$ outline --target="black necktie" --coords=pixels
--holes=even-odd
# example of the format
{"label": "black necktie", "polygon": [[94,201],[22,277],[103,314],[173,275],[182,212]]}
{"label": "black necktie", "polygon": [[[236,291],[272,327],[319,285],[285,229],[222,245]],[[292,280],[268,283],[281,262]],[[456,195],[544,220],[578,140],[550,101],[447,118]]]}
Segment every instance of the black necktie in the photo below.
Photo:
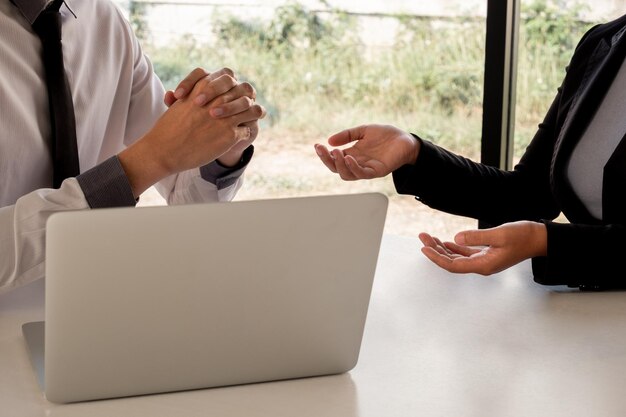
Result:
{"label": "black necktie", "polygon": [[76,135],[75,117],[70,88],[64,69],[61,39],[61,16],[59,12],[63,0],[54,0],[49,7],[42,11],[33,24],[33,28],[41,40],[43,48],[42,54],[46,77],[46,82],[48,91],[52,138],[51,139],[51,150],[53,162],[53,187],[58,189],[65,178],[77,176],[80,172]]}

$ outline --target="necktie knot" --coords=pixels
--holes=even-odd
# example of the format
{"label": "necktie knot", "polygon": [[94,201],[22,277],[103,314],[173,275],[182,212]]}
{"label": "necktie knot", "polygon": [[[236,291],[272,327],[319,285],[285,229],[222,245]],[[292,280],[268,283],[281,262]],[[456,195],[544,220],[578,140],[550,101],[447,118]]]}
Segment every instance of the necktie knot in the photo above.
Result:
{"label": "necktie knot", "polygon": [[53,41],[57,41],[61,40],[62,27],[61,24],[61,16],[58,10],[52,10],[48,8],[41,13],[33,24],[33,29],[42,41],[42,42]]}

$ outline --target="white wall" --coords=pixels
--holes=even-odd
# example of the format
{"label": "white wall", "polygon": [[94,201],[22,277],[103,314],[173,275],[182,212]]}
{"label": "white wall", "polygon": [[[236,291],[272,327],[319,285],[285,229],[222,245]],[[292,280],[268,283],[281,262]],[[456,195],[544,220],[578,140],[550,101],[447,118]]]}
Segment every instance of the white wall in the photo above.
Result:
{"label": "white wall", "polygon": [[[197,38],[209,42],[212,36],[211,17],[215,14],[229,14],[245,19],[253,20],[268,19],[274,14],[275,8],[288,2],[288,0],[138,0],[150,4],[149,25],[154,37],[153,41],[164,44],[185,34],[192,34]],[[355,13],[404,13],[431,16],[453,16],[464,15],[485,17],[487,0],[327,0],[331,6]],[[362,17],[359,22],[363,28],[362,35],[364,42],[370,45],[386,46],[393,40],[397,23],[394,19],[383,19]],[[582,2],[589,5],[589,13],[585,18],[592,21],[605,21],[626,13],[626,0],[554,0],[565,7],[573,2]],[[327,10],[326,6],[318,0],[298,0],[312,10]],[[129,0],[114,0],[124,7]],[[372,23],[376,23],[376,30],[368,30]],[[533,0],[521,0],[525,3]]]}
{"label": "white wall", "polygon": [[[401,12],[425,15],[444,16],[457,15],[461,13],[481,16],[485,16],[487,0],[357,0],[328,0],[329,5],[354,12],[373,13],[394,13]],[[229,6],[241,11],[249,8],[258,9],[271,9],[286,3],[291,0],[143,0],[136,0],[148,3],[169,3],[181,5],[209,5],[223,7]],[[574,2],[587,4],[590,10],[589,17],[593,19],[606,19],[626,13],[626,0],[553,0],[565,7]],[[324,5],[319,0],[299,0],[308,7],[316,9],[325,9]],[[129,0],[114,0],[119,3],[124,4]],[[522,0],[523,3],[528,3],[533,0]]]}
{"label": "white wall", "polygon": [[[228,14],[253,21],[272,18],[276,8],[288,2],[288,0],[169,0],[160,1],[144,0],[149,5],[148,23],[156,44],[164,44],[185,34],[191,34],[202,41],[210,41],[212,37],[211,26],[212,15],[224,15]],[[334,8],[338,8],[354,13],[373,14],[380,13],[384,14],[403,13],[425,16],[456,16],[460,15],[485,16],[486,10],[486,0],[455,0],[421,1],[409,0],[364,0],[360,1],[348,0],[330,0],[329,4]],[[362,40],[369,45],[387,46],[393,42],[398,21],[393,18],[380,18],[363,16],[358,19],[362,29]],[[300,3],[313,10],[327,10],[327,6],[316,0],[300,0]],[[124,7],[129,0],[117,0]],[[374,23],[377,30],[368,30]]]}

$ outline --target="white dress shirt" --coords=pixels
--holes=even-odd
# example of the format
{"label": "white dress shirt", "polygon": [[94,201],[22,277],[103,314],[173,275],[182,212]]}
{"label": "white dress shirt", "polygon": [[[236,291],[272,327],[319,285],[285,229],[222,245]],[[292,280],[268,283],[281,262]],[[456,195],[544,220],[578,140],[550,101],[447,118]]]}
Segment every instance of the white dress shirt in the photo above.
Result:
{"label": "white dress shirt", "polygon": [[[129,187],[124,189],[124,178],[107,178],[123,172],[115,155],[145,133],[165,110],[163,86],[155,74],[148,58],[143,54],[128,22],[117,6],[107,0],[68,0],[69,8],[62,6],[64,60],[73,98],[81,172],[79,177],[66,179],[59,189],[52,189],[52,162],[49,149],[50,126],[47,93],[41,56],[41,44],[25,14],[8,0],[0,0],[0,121],[2,128],[0,135],[0,293],[43,277],[45,253],[45,226],[48,216],[59,211],[121,205],[120,201],[132,196]],[[155,186],[170,204],[231,200],[241,185],[242,168],[236,171],[221,170],[216,165],[181,173],[161,181]],[[98,185],[103,176],[105,183]]]}

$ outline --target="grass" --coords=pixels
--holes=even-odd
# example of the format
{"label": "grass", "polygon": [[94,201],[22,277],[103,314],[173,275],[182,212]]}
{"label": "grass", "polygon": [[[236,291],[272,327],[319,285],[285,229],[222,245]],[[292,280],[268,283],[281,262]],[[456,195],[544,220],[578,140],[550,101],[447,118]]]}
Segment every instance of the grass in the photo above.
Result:
{"label": "grass", "polygon": [[[193,67],[216,63],[218,67],[227,66],[256,87],[259,102],[268,109],[268,117],[262,123],[256,154],[246,173],[247,184],[241,191],[237,199],[274,198],[332,193],[379,191],[390,197],[390,213],[387,230],[392,233],[414,235],[422,229],[448,236],[460,228],[476,227],[476,221],[435,212],[414,201],[411,197],[397,195],[390,178],[346,183],[328,171],[317,158],[313,149],[313,143],[324,142],[330,134],[348,127],[368,123],[392,124],[476,160],[479,156],[481,135],[484,51],[484,22],[460,21],[455,24],[400,17],[401,29],[394,45],[388,48],[368,48],[359,41],[356,20],[339,13],[323,21],[295,3],[280,10],[272,21],[257,23],[241,21],[229,15],[213,20],[214,44],[201,44],[189,36],[168,47],[144,45],[164,83],[171,89]],[[551,101],[562,78],[569,53],[561,44],[567,27],[554,27],[540,7],[525,15],[526,25],[522,29],[518,77],[516,141],[516,156],[521,154]],[[567,43],[574,44],[582,29],[568,34]],[[545,45],[536,41],[543,32],[550,34]]]}

